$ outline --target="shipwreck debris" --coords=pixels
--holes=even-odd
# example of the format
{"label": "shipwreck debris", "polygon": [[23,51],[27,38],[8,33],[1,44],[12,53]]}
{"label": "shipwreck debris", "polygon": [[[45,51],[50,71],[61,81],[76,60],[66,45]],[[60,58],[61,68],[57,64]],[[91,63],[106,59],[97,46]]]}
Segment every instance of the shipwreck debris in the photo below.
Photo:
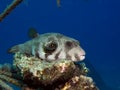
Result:
{"label": "shipwreck debris", "polygon": [[20,4],[23,0],[13,0],[13,1],[10,5],[6,7],[4,11],[0,14],[0,21],[2,21],[15,7],[16,9],[16,6]]}

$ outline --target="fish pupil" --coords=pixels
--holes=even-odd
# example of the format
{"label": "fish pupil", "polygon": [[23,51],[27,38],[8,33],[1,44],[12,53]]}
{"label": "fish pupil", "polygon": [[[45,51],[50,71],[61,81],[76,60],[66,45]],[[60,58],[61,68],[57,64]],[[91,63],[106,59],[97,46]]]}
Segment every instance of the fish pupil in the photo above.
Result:
{"label": "fish pupil", "polygon": [[49,44],[44,47],[45,54],[46,53],[51,53],[55,51],[57,47],[57,44],[54,42],[53,42]]}

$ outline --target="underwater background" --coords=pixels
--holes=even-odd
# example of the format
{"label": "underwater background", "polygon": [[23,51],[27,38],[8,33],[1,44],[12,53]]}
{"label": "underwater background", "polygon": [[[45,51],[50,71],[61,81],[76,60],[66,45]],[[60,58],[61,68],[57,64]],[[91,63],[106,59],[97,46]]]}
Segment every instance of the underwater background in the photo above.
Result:
{"label": "underwater background", "polygon": [[[86,58],[84,61],[88,63],[88,68],[90,68],[90,73],[100,90],[120,90],[120,1],[118,0],[61,0],[60,7],[56,5],[56,0],[25,0],[19,5],[1,22],[0,23],[0,62],[1,64],[6,63],[12,63],[13,55],[8,54],[7,51],[10,47],[17,44],[22,43],[30,39],[28,36],[28,32],[29,28],[33,27],[37,29],[37,30],[40,34],[50,32],[56,32],[61,33],[76,39],[79,40],[81,45],[86,52]],[[13,1],[11,0],[0,0],[0,12],[2,12],[6,7],[8,5]],[[15,87],[15,90],[19,90],[19,89]]]}

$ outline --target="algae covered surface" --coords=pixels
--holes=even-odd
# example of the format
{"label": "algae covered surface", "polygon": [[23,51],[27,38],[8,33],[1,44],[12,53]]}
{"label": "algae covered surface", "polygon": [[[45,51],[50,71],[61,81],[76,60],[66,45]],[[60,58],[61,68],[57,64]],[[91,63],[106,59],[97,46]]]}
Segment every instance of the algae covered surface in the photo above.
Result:
{"label": "algae covered surface", "polygon": [[[44,60],[42,60],[33,56],[34,57],[27,57],[27,56],[20,53],[16,53],[14,57],[13,65],[12,66],[8,64],[7,66],[6,64],[1,66],[0,73],[1,81],[0,85],[2,89],[10,90],[14,90],[13,89],[12,87],[7,85],[5,82],[8,82],[12,84],[17,86],[23,90],[40,90],[38,89],[48,90],[49,87],[49,90],[88,90],[86,89],[93,90],[99,90],[92,79],[92,78],[87,76],[88,70],[84,63],[81,63],[78,68],[78,65],[74,64],[74,62],[70,60],[61,60],[52,62],[48,62]],[[9,66],[11,67],[8,67]]]}

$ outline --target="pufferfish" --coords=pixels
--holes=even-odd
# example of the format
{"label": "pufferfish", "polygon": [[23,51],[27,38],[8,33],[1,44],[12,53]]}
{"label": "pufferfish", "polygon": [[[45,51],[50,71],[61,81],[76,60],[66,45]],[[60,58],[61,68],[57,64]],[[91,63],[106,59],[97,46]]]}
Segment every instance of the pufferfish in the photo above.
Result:
{"label": "pufferfish", "polygon": [[75,62],[76,61],[81,61],[85,59],[85,51],[82,49],[78,40],[74,39],[59,33],[49,33],[41,34],[41,35],[36,32],[35,32],[32,30],[33,33],[29,35],[34,39],[32,39],[24,43],[20,44],[14,46],[7,51],[10,53],[15,53],[20,52],[22,54],[29,56],[34,56],[41,59],[42,60],[50,61],[59,60],[63,60],[63,59],[67,60],[71,60]]}

